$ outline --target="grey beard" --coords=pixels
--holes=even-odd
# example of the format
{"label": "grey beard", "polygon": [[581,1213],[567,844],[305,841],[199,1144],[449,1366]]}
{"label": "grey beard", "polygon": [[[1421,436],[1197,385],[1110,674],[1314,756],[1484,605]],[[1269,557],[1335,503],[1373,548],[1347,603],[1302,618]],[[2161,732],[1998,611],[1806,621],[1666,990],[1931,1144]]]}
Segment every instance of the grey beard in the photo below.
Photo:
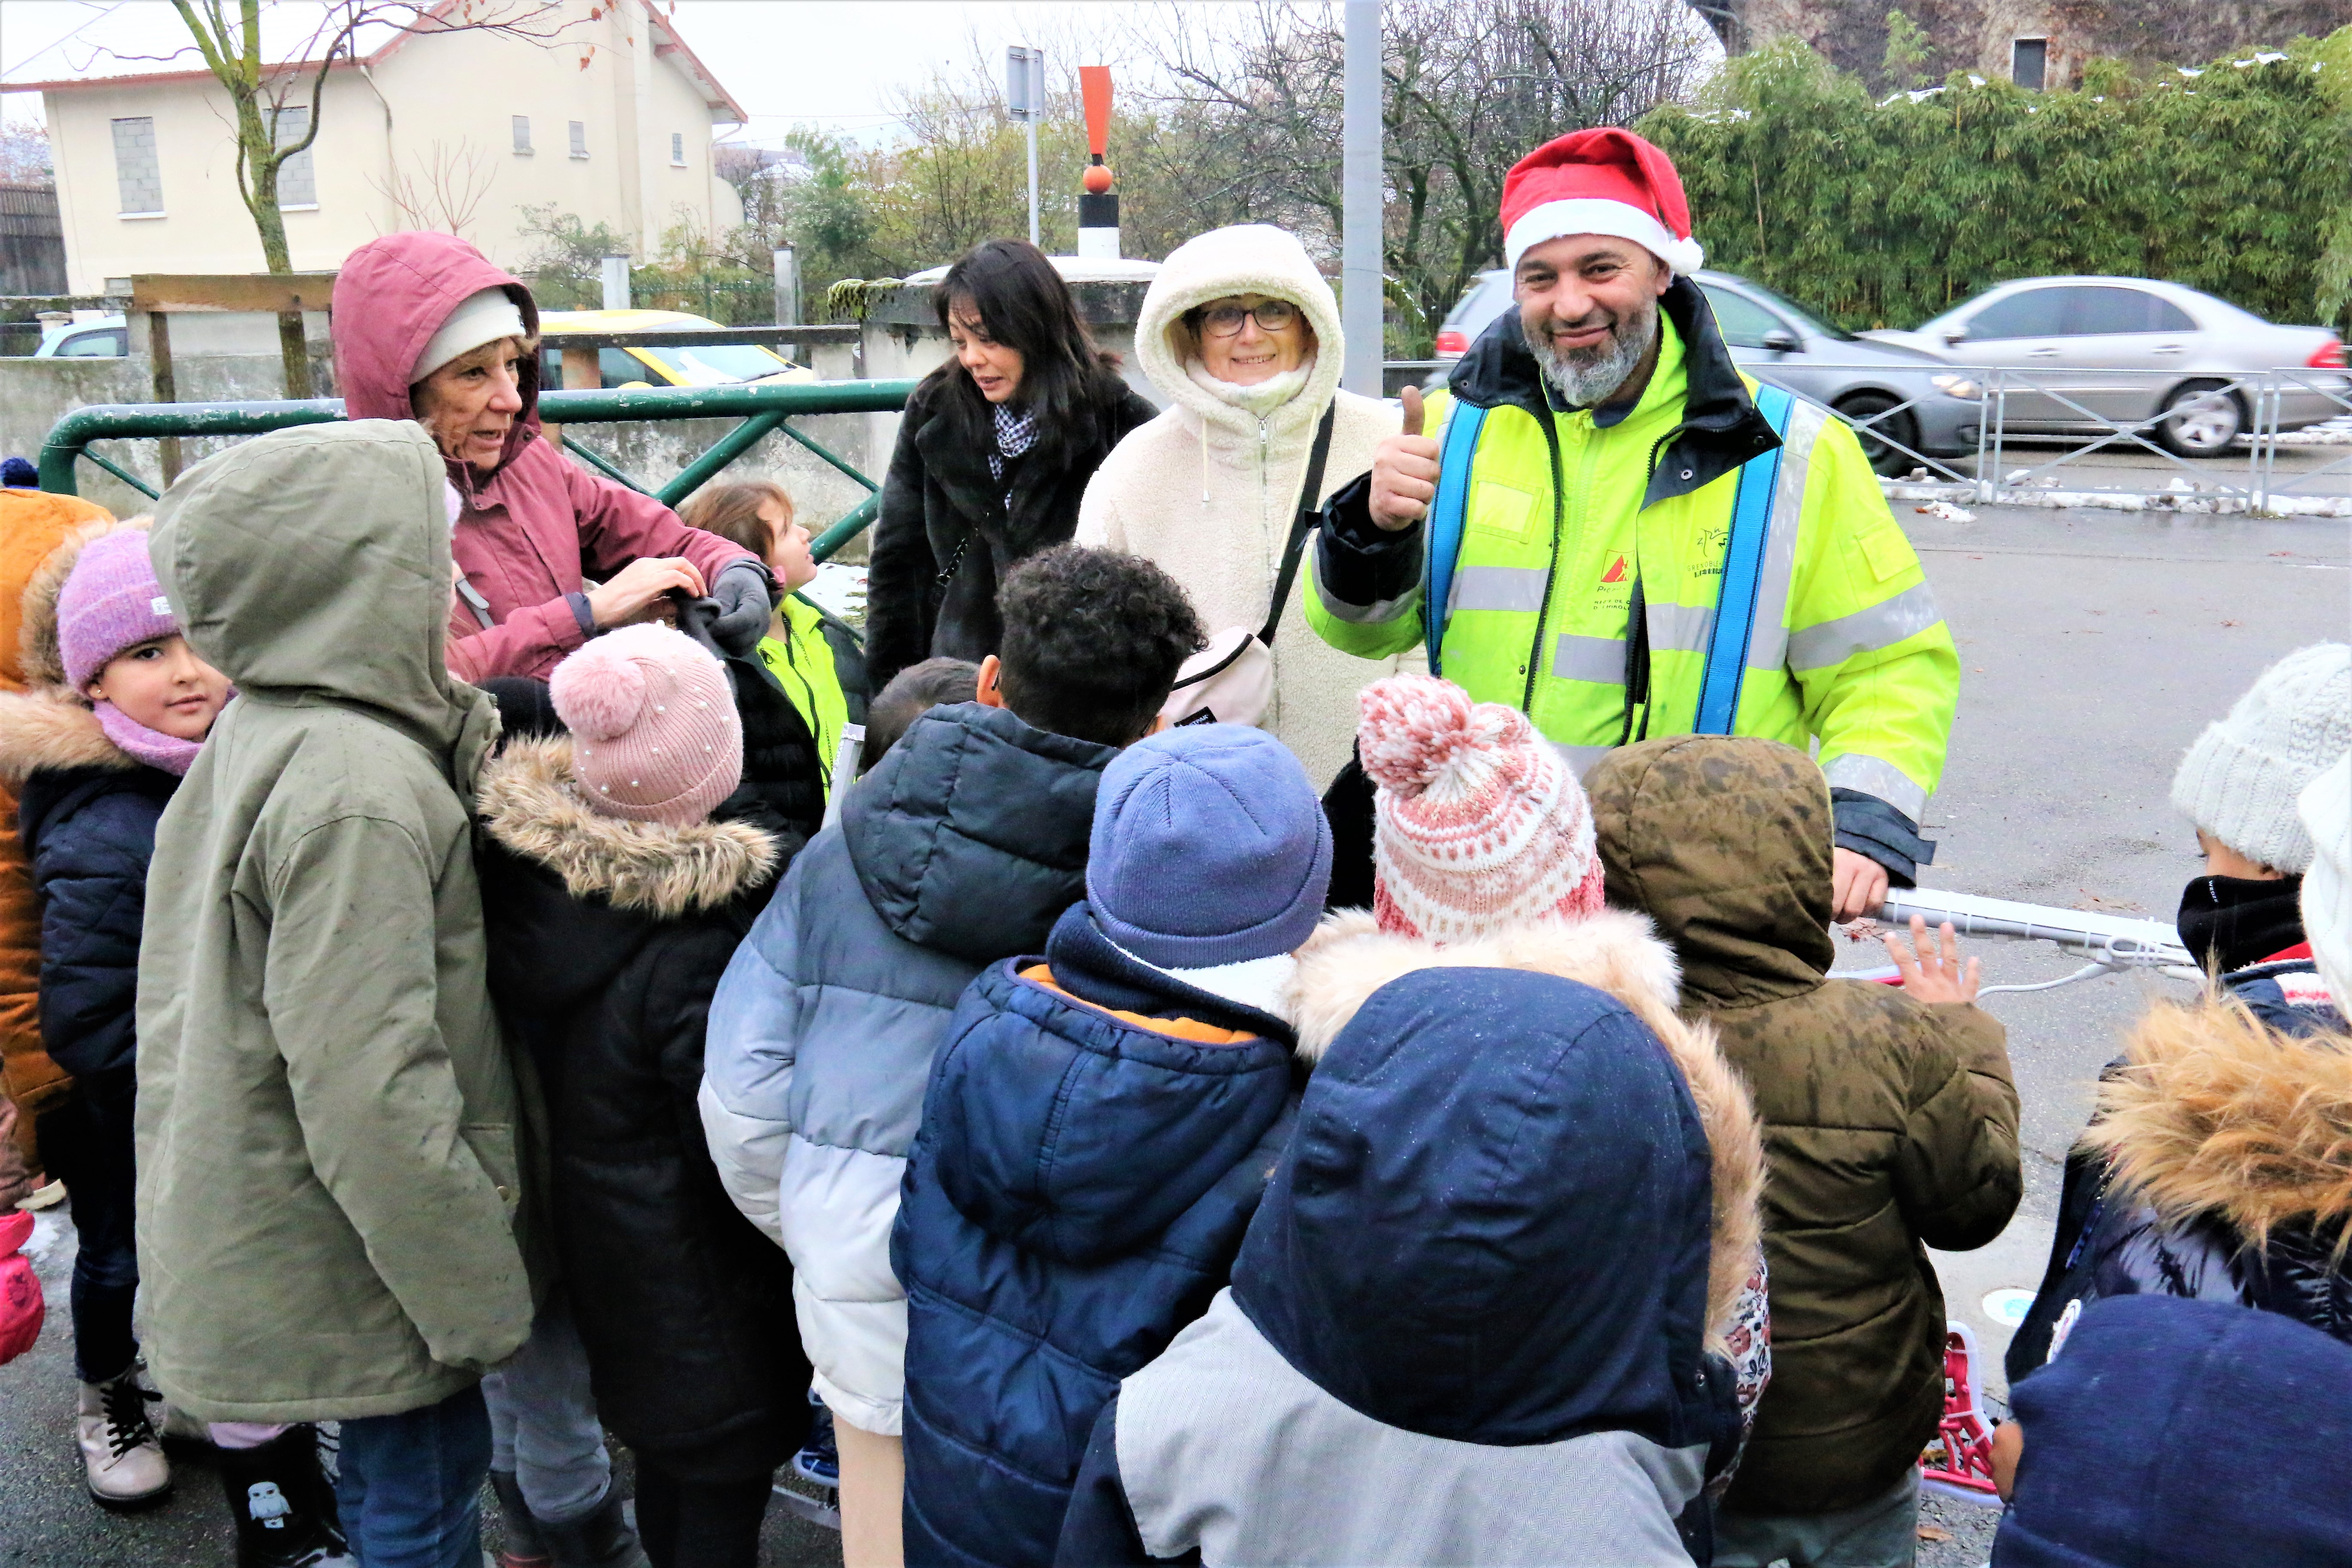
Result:
{"label": "grey beard", "polygon": [[1654,300],[1646,302],[1637,317],[1619,321],[1605,349],[1561,352],[1554,349],[1548,335],[1530,332],[1522,322],[1522,336],[1546,378],[1570,407],[1591,407],[1606,402],[1636,370],[1657,337],[1657,308]]}

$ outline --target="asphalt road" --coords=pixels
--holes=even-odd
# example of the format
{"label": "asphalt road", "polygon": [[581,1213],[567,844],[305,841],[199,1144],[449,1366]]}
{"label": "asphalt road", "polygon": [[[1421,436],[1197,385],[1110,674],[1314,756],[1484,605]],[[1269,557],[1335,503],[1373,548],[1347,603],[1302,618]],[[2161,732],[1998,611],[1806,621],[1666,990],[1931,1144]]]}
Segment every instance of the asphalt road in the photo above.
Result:
{"label": "asphalt road", "polygon": [[[1941,844],[1929,885],[2058,905],[2168,916],[2196,866],[2193,836],[2166,804],[2171,773],[2183,749],[2278,655],[2319,638],[2352,635],[2352,524],[2170,515],[1981,509],[1971,523],[1941,521],[1898,508],[1961,647],[1965,685],[1944,789],[1930,808],[1929,835]],[[70,1228],[45,1219],[42,1268],[53,1310],[39,1348],[0,1372],[0,1564],[7,1568],[215,1568],[233,1561],[225,1506],[201,1451],[180,1456],[181,1490],[160,1510],[124,1518],[100,1513],[82,1495],[69,1433],[72,1394],[65,1282]],[[1986,1005],[2005,1022],[2024,1109],[2027,1197],[2007,1237],[1978,1254],[1939,1259],[1952,1310],[1979,1328],[1995,1394],[2003,1327],[1982,1309],[1987,1292],[2039,1280],[2064,1152],[2086,1117],[2097,1072],[2147,1001],[2187,989],[2164,979],[2100,978],[2049,993],[1989,997]],[[1922,1546],[1927,1568],[1975,1568],[1986,1560],[1991,1513],[1932,1504],[1922,1523],[1948,1538]],[[837,1539],[772,1510],[764,1564],[837,1563]],[[1980,948],[1990,983],[2054,979],[2073,963],[2038,946],[1988,944]]]}

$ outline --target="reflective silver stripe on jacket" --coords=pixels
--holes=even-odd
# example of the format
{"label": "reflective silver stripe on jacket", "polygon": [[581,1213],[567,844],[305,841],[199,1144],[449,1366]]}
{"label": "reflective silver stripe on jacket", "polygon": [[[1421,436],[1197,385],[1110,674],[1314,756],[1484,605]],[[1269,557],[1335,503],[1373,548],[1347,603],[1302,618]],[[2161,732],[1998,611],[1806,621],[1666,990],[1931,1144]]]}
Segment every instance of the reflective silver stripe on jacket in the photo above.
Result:
{"label": "reflective silver stripe on jacket", "polygon": [[1864,753],[1846,753],[1832,759],[1822,769],[1831,786],[1850,789],[1883,799],[1916,823],[1923,821],[1928,793],[1888,761]]}
{"label": "reflective silver stripe on jacket", "polygon": [[1815,669],[1836,666],[1853,655],[1878,651],[1905,640],[1938,624],[1942,619],[1928,584],[1923,582],[1876,605],[1790,633],[1786,655],[1791,669]]}
{"label": "reflective silver stripe on jacket", "polygon": [[1713,605],[1687,605],[1653,601],[1645,605],[1645,624],[1653,651],[1703,651],[1706,645],[1715,613]]}
{"label": "reflective silver stripe on jacket", "polygon": [[[1795,404],[1786,431],[1760,569],[1747,661],[1748,668],[1776,669],[1790,662],[1785,619],[1812,450],[1830,416],[1824,409],[1801,400]],[[1645,604],[1645,617],[1651,647],[1655,651],[1705,652],[1715,619],[1715,605],[1690,605],[1654,602]]]}
{"label": "reflective silver stripe on jacket", "polygon": [[1469,610],[1540,613],[1549,578],[1549,569],[1474,565],[1457,568],[1449,590],[1449,613]]}
{"label": "reflective silver stripe on jacket", "polygon": [[1812,450],[1830,416],[1826,410],[1801,399],[1794,404],[1786,431],[1761,569],[1747,663],[1748,668],[1803,668],[1787,658],[1786,615]]}
{"label": "reflective silver stripe on jacket", "polygon": [[1624,639],[1564,635],[1558,638],[1551,673],[1554,678],[1622,686],[1624,676],[1627,645]]}
{"label": "reflective silver stripe on jacket", "polygon": [[1423,583],[1418,579],[1406,593],[1393,599],[1378,601],[1370,605],[1356,605],[1339,598],[1328,590],[1310,561],[1307,574],[1324,609],[1337,620],[1355,625],[1382,625],[1419,614]]}

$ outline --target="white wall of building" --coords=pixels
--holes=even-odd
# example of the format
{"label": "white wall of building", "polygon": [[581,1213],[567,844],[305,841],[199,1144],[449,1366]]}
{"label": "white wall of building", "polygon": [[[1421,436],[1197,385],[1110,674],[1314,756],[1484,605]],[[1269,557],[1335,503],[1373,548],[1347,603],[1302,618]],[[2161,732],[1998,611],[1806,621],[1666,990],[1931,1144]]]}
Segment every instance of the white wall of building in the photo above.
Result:
{"label": "white wall of building", "polygon": [[[547,205],[628,236],[635,256],[653,257],[666,231],[683,220],[706,236],[738,219],[733,202],[713,197],[712,109],[678,56],[656,48],[640,0],[627,0],[588,20],[589,0],[574,0],[581,18],[552,45],[479,32],[414,37],[363,72],[339,67],[329,75],[313,156],[316,208],[283,214],[296,269],[334,269],[352,249],[385,232],[441,224],[402,213],[394,191],[433,186],[435,169],[457,171],[442,186],[480,192],[462,232],[499,264],[519,266],[533,248],[518,229],[523,207]],[[236,189],[232,119],[226,96],[207,74],[99,82],[45,92],[72,291],[96,294],[106,279],[138,273],[253,272],[264,268],[259,240]],[[162,216],[121,216],[111,121],[123,117],[152,117],[163,201]],[[513,116],[529,116],[531,152],[514,150]],[[571,155],[571,122],[584,126],[586,157]],[[674,135],[684,159],[673,163]]]}

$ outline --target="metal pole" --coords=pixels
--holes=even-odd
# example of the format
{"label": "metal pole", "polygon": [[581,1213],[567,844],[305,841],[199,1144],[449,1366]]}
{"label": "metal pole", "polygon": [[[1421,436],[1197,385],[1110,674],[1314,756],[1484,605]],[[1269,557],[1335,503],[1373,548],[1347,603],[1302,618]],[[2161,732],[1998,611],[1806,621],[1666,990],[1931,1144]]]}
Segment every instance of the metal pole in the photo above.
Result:
{"label": "metal pole", "polygon": [[1026,122],[1028,197],[1028,239],[1033,246],[1040,246],[1037,132],[1036,116],[1033,113]]}
{"label": "metal pole", "polygon": [[1345,0],[1343,164],[1342,324],[1346,348],[1341,384],[1348,390],[1371,397],[1381,396],[1384,351],[1384,316],[1382,286],[1381,0]]}

